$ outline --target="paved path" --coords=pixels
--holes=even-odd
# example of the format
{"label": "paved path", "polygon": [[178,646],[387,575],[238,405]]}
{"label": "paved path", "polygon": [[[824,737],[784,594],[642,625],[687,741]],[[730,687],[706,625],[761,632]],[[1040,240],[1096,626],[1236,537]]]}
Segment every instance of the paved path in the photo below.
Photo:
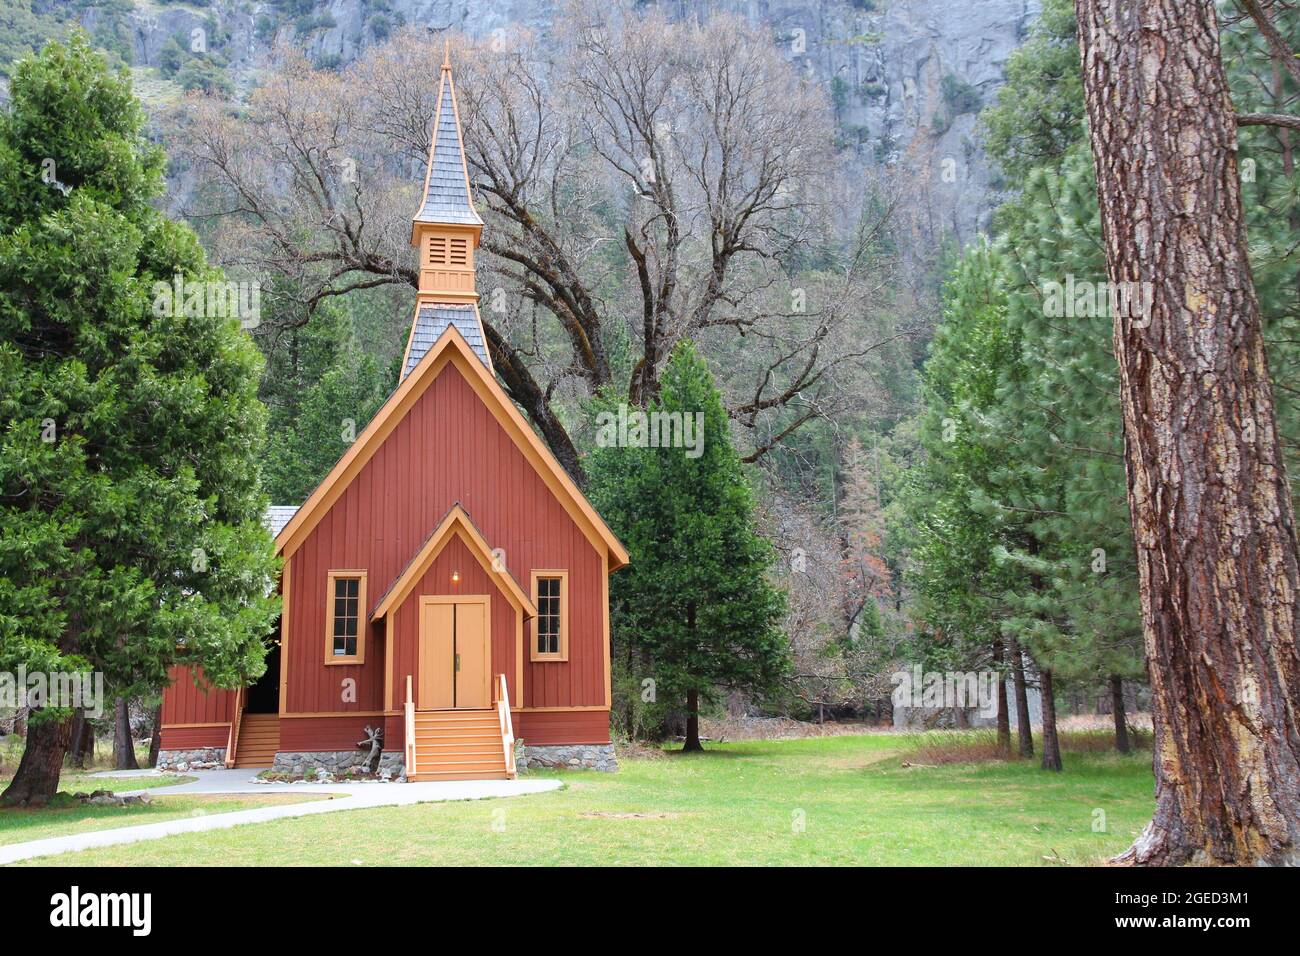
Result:
{"label": "paved path", "polygon": [[[0,865],[92,848],[141,842],[184,833],[202,832],[280,819],[375,807],[408,805],[453,800],[498,798],[557,790],[562,783],[554,779],[537,779],[355,784],[254,784],[248,770],[215,770],[190,772],[199,779],[188,784],[117,793],[147,793],[153,796],[176,794],[213,794],[299,792],[315,796],[332,795],[334,799],[265,807],[116,828],[0,846]],[[103,775],[123,777],[152,775],[154,771],[126,771]]]}

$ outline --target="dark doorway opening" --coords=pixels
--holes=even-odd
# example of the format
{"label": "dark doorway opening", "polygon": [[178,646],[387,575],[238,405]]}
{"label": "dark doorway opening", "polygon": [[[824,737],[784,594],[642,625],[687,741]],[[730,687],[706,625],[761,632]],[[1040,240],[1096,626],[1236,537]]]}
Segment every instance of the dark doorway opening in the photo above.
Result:
{"label": "dark doorway opening", "polygon": [[245,712],[259,714],[275,714],[279,712],[280,669],[281,651],[279,641],[276,639],[271,642],[266,658],[266,671],[254,684],[247,689]]}

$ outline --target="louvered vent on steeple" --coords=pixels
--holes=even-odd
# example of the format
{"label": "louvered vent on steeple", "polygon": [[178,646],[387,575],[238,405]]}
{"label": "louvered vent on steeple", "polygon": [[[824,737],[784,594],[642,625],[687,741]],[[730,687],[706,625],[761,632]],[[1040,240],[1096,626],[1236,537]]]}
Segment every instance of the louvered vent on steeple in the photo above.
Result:
{"label": "louvered vent on steeple", "polygon": [[420,271],[416,310],[401,376],[409,374],[442,334],[455,327],[488,367],[492,367],[477,307],[474,254],[480,240],[483,223],[473,205],[449,55],[442,65],[429,159],[420,206],[413,220],[412,243],[418,250]]}

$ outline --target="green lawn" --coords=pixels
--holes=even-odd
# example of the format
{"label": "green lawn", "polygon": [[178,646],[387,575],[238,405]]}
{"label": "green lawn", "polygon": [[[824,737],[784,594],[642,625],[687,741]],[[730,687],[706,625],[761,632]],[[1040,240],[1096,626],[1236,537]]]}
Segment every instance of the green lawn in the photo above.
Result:
{"label": "green lawn", "polygon": [[[131,791],[178,785],[195,781],[197,777],[174,774],[140,777],[110,777],[76,773],[72,774],[65,771],[61,776],[59,783],[59,791],[68,794],[79,792],[89,793],[97,790],[120,791]],[[9,779],[0,780],[0,788],[7,786]]]}
{"label": "green lawn", "polygon": [[192,865],[198,863],[257,865],[604,864],[837,864],[1044,865],[1048,857],[1073,864],[1095,863],[1125,848],[1149,817],[1153,806],[1150,755],[1066,754],[1064,774],[1045,773],[1031,762],[905,766],[910,739],[890,734],[722,744],[701,755],[627,761],[618,775],[577,772],[556,774],[567,785],[562,791],[519,798],[365,810],[275,822],[45,859],[38,864]]}
{"label": "green lawn", "polygon": [[183,817],[233,811],[278,804],[297,803],[324,798],[323,794],[179,795],[153,797],[151,803],[119,807],[85,805],[62,791],[48,807],[34,810],[0,809],[0,846],[51,837],[132,825],[160,822]]}

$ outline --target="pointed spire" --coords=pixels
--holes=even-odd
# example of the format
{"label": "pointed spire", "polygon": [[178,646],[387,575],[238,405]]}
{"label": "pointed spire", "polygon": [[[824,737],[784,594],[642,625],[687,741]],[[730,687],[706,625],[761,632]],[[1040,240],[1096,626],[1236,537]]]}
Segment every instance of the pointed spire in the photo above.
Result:
{"label": "pointed spire", "polygon": [[430,153],[421,205],[414,218],[415,223],[431,223],[479,225],[483,222],[474,207],[471,195],[450,62],[449,41],[445,41],[444,53],[437,104],[432,132]]}
{"label": "pointed spire", "polygon": [[475,287],[475,256],[484,223],[473,206],[450,61],[450,43],[445,40],[432,133],[430,153],[420,208],[413,218],[411,242],[419,248],[419,280],[415,314],[400,377],[410,374],[438,340],[454,328],[489,370],[493,368],[477,306],[478,297]]}

